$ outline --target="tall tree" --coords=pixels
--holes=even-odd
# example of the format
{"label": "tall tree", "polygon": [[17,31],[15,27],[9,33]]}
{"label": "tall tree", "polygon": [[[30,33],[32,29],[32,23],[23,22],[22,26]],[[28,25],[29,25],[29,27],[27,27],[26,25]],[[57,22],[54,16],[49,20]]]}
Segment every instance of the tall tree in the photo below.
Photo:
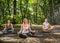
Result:
{"label": "tall tree", "polygon": [[14,15],[16,15],[16,0],[14,0],[13,5],[14,3],[13,9],[14,7]]}

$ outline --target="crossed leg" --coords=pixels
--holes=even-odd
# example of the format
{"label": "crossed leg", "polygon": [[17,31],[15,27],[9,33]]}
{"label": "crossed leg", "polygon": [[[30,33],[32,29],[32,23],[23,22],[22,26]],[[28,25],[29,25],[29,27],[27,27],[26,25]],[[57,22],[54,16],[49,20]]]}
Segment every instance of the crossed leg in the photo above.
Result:
{"label": "crossed leg", "polygon": [[55,27],[53,26],[49,27],[51,28],[45,29],[43,27],[43,32],[49,32]]}

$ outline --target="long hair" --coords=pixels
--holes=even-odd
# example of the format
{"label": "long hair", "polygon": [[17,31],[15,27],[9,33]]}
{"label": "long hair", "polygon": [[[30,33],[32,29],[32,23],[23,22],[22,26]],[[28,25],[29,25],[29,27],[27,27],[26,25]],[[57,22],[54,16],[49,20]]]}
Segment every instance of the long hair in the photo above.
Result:
{"label": "long hair", "polygon": [[23,19],[23,25],[25,22],[26,19],[29,25],[29,20],[26,18]]}

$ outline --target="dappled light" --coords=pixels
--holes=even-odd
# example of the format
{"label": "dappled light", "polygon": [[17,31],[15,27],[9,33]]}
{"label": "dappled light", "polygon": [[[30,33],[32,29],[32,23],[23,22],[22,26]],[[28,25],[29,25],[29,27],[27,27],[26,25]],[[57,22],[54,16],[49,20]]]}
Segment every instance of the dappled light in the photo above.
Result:
{"label": "dappled light", "polygon": [[0,0],[0,42],[3,43],[60,43],[60,0]]}

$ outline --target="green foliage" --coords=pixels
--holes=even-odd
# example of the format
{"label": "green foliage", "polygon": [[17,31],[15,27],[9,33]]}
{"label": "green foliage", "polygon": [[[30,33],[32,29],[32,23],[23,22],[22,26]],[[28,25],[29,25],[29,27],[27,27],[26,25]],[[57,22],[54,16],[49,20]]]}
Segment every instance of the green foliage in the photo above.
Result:
{"label": "green foliage", "polygon": [[4,15],[3,19],[3,23],[6,23],[8,21],[6,20],[11,20],[11,16],[5,15]]}
{"label": "green foliage", "polygon": [[[23,20],[24,17],[25,19],[25,17],[29,19],[30,21],[31,19],[32,24],[42,24],[44,22],[44,18],[48,18],[51,23],[56,23],[55,19],[56,15],[60,14],[59,13],[59,10],[58,10],[60,5],[59,1],[60,3],[60,0],[0,0],[0,14],[1,18],[0,16],[1,21],[0,19],[0,25],[6,23],[9,18],[14,24],[16,23],[17,24],[21,24]],[[12,15],[13,17],[14,18],[11,17]],[[56,13],[57,11],[58,13]],[[15,1],[15,2],[14,3],[14,1]]]}
{"label": "green foliage", "polygon": [[17,25],[18,24],[22,23],[22,19],[20,15],[19,17],[18,13],[17,15],[14,15],[14,21]]}

